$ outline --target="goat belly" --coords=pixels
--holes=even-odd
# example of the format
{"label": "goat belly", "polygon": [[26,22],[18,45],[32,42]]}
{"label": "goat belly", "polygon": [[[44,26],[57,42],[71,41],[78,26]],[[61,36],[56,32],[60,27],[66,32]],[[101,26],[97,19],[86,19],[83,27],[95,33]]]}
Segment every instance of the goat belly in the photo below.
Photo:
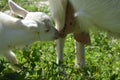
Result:
{"label": "goat belly", "polygon": [[89,28],[90,30],[92,26],[96,27],[96,28],[105,30],[114,34],[119,34],[120,32],[120,0],[71,0],[71,2],[75,10],[75,14],[74,14],[77,19],[78,17],[78,22],[80,26],[81,30],[89,31],[88,30]]}

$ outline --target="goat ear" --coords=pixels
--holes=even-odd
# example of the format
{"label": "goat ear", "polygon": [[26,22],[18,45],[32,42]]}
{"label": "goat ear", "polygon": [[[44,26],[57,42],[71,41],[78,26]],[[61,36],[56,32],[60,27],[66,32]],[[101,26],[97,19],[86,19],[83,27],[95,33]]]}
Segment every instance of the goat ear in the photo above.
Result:
{"label": "goat ear", "polygon": [[8,1],[10,8],[13,12],[14,13],[22,17],[25,17],[27,15],[28,11],[21,7],[11,0],[8,0]]}
{"label": "goat ear", "polygon": [[27,28],[34,31],[37,30],[38,25],[37,24],[35,21],[31,20],[21,20],[22,25],[23,25]]}

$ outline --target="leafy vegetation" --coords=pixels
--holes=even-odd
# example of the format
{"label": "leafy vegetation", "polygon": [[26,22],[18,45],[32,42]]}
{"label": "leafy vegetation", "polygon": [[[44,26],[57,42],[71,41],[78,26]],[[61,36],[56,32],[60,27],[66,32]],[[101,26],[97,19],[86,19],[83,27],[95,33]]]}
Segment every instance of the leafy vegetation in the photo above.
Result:
{"label": "leafy vegetation", "polygon": [[[80,70],[76,69],[74,64],[75,60],[74,40],[72,34],[71,34],[67,36],[64,51],[65,49],[64,56],[64,61],[65,59],[64,65],[60,65],[56,64],[56,55],[55,48],[56,44],[53,41],[49,42],[36,42],[30,45],[30,46],[29,50],[25,48],[21,50],[20,49],[16,49],[12,50],[16,53],[18,60],[19,58],[19,64],[13,66],[3,58],[0,59],[0,80],[120,80],[120,44],[119,40],[113,39],[108,37],[106,33],[96,32],[91,32],[91,35],[92,45],[88,46],[86,46],[86,66],[84,69]],[[36,2],[40,0],[38,0],[34,1],[34,0],[19,0],[21,1],[15,0],[18,3],[28,10],[33,11],[42,11],[48,13],[46,14],[50,14],[49,11],[49,10],[46,6],[41,8],[39,8],[34,4],[36,3],[32,4],[33,2],[33,1]],[[0,0],[0,10],[4,10],[9,9],[8,6],[7,2],[6,0],[2,0],[1,2]],[[13,69],[15,68],[19,69],[17,70]],[[65,71],[67,72],[63,72],[63,70]],[[30,4],[27,3],[32,3]]]}

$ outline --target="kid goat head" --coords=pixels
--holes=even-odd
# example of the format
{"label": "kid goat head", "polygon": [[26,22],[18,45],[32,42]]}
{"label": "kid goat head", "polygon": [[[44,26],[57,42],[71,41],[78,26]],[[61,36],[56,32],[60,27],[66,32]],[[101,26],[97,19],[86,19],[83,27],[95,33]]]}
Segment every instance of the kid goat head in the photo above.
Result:
{"label": "kid goat head", "polygon": [[26,26],[28,27],[35,32],[39,33],[40,35],[39,36],[39,40],[41,40],[45,41],[57,39],[58,35],[58,31],[54,28],[50,18],[49,16],[42,12],[30,12],[17,5],[16,3],[11,0],[9,0],[9,4],[12,11],[14,13],[22,17],[23,17],[22,23],[23,22],[22,24],[28,25]]}
{"label": "kid goat head", "polygon": [[12,49],[16,47],[19,47],[24,45],[28,45],[33,42],[35,41],[39,41],[39,40],[43,41],[47,41],[54,40],[58,38],[58,31],[52,26],[50,18],[45,13],[39,12],[29,12],[24,9],[23,8],[19,6],[11,0],[8,1],[8,2],[10,6],[10,7],[13,12],[14,13],[21,16],[22,18],[23,16],[23,19],[19,19],[11,16],[4,13],[0,12],[0,53],[1,53],[13,64],[14,64],[18,63],[17,59],[15,55],[11,50]]}

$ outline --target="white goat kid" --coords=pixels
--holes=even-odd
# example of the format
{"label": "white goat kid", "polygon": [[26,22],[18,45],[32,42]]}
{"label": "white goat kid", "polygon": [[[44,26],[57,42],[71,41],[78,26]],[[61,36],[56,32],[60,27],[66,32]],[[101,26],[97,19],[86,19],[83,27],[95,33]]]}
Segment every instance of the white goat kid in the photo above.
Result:
{"label": "white goat kid", "polygon": [[58,31],[54,28],[53,27],[52,23],[51,25],[51,20],[49,16],[48,17],[45,13],[39,12],[29,12],[19,6],[11,0],[9,0],[9,4],[13,12],[14,12],[22,16],[23,18],[24,19],[19,19],[8,15],[4,13],[0,12],[0,43],[1,41],[0,46],[0,53],[4,55],[8,60],[9,61],[13,64],[17,64],[18,62],[18,61],[15,55],[11,50],[12,49],[16,47],[20,47],[25,45],[29,45],[29,44],[34,42],[37,41],[41,40],[42,41],[48,41],[57,39],[58,35]]}
{"label": "white goat kid", "polygon": [[[89,33],[89,29],[93,29],[93,30],[97,28],[98,30],[102,30],[101,29],[113,35],[118,36],[120,35],[120,4],[120,0],[49,0],[52,13],[55,20],[57,29],[60,30],[64,27],[65,20],[65,16],[68,14],[65,14],[66,6],[68,2],[69,1],[70,1],[74,9],[74,19],[75,17],[78,25],[79,23],[79,26],[74,26],[73,31],[71,32],[75,33],[80,32],[84,32]],[[79,67],[84,66],[85,64],[85,58],[84,45],[77,44],[76,48],[78,52],[79,51],[80,54],[84,54],[81,57],[84,57],[80,59],[80,55],[77,56],[78,60],[77,58],[78,61],[76,62]],[[63,49],[63,44],[64,39],[59,39],[57,42],[58,45],[57,46],[58,62],[61,61],[63,61],[63,55],[62,57]],[[80,48],[81,46],[81,50]]]}

